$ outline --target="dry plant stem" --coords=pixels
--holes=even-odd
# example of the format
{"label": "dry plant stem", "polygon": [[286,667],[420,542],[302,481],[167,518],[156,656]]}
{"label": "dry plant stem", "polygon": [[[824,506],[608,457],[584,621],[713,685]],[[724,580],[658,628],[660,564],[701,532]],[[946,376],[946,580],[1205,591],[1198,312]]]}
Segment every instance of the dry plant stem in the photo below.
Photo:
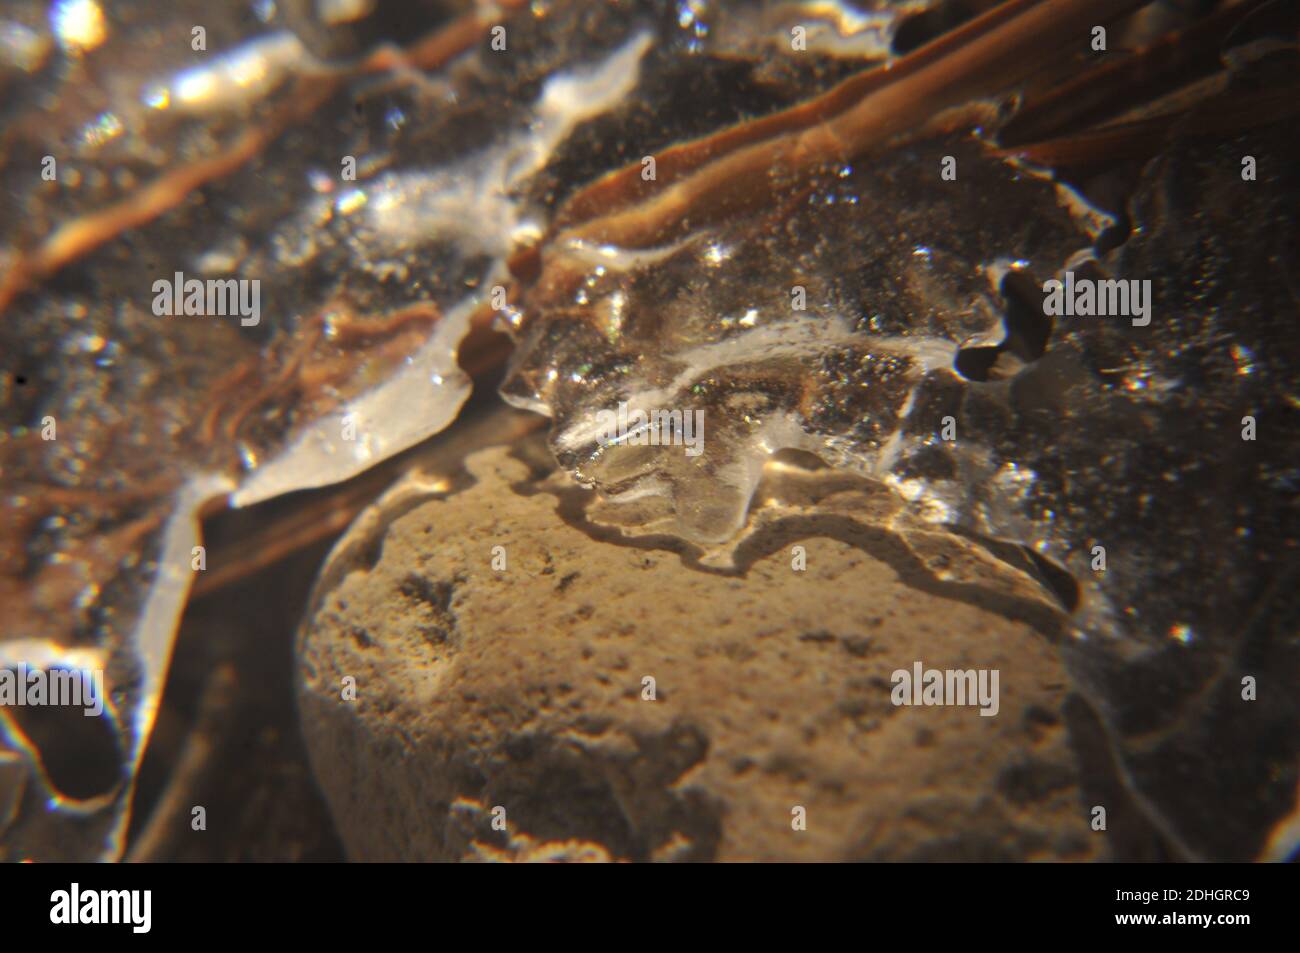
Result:
{"label": "dry plant stem", "polygon": [[1258,8],[1257,2],[1234,2],[1186,28],[1172,32],[1134,51],[1131,57],[1102,59],[1098,65],[1026,102],[999,133],[999,140],[1007,146],[1035,142],[1060,135],[1061,131],[1091,124],[1135,103],[1135,95],[1147,100],[1220,69],[1219,47],[1225,37]]}
{"label": "dry plant stem", "polygon": [[105,511],[140,503],[167,494],[177,486],[179,481],[175,476],[167,475],[131,488],[115,490],[53,486],[44,484],[16,484],[13,488],[15,495],[32,495],[36,505],[46,506],[45,512],[58,506],[88,506]]}
{"label": "dry plant stem", "polygon": [[[394,47],[383,47],[354,67],[300,78],[287,104],[262,123],[239,136],[232,145],[214,155],[187,164],[162,175],[120,201],[62,225],[32,252],[18,257],[0,277],[0,316],[21,292],[127,230],[143,225],[176,207],[197,188],[230,174],[258,155],[286,129],[307,119],[350,78],[403,66],[435,70],[470,48],[494,21],[483,11],[466,14],[417,43],[406,53]],[[524,0],[498,0],[497,7],[504,12],[522,6]]]}
{"label": "dry plant stem", "polygon": [[701,167],[716,158],[784,133],[797,132],[824,122],[845,111],[875,89],[899,81],[1033,6],[1042,0],[1016,0],[1002,4],[897,61],[853,75],[824,94],[780,112],[734,126],[704,138],[672,146],[656,155],[656,180],[643,180],[639,162],[605,175],[570,198],[558,212],[552,230],[568,228],[595,217],[632,204]]}
{"label": "dry plant stem", "polygon": [[188,830],[191,807],[209,768],[221,734],[220,724],[227,719],[236,696],[236,674],[233,666],[224,663],[210,678],[203,692],[196,721],[182,752],[179,762],[171,772],[166,788],[150,816],[148,823],[132,845],[125,859],[129,862],[145,862],[165,860],[171,853],[179,832]]}
{"label": "dry plant stem", "polygon": [[[883,79],[901,78],[876,87],[849,109],[814,126],[740,148],[667,187],[641,205],[592,220],[556,235],[552,243],[560,247],[572,240],[642,249],[673,239],[686,230],[770,200],[775,193],[830,162],[847,161],[888,143],[896,136],[924,125],[933,115],[976,97],[992,94],[1028,76],[1055,49],[1073,39],[1084,45],[1090,27],[1145,4],[1145,0],[1050,0],[1030,6],[1015,0],[1016,16],[1001,18],[1002,6],[985,15],[998,22],[956,48],[941,39],[943,55],[936,57],[929,44],[883,72]],[[908,65],[914,56],[920,67]]]}
{"label": "dry plant stem", "polygon": [[[417,302],[385,315],[360,318],[351,314],[344,305],[328,305],[305,322],[297,333],[299,340],[280,361],[265,352],[246,360],[221,377],[211,388],[207,409],[199,429],[202,444],[211,445],[220,433],[228,443],[233,441],[243,420],[258,407],[285,390],[291,384],[311,392],[341,381],[353,367],[353,361],[308,360],[325,337],[325,315],[332,312],[334,316],[328,343],[346,347],[390,337],[410,324],[421,322],[431,324],[440,319],[442,313],[433,302]],[[235,404],[235,399],[248,381],[265,379],[270,382],[259,386],[251,396]]]}
{"label": "dry plant stem", "polygon": [[[200,442],[206,446],[215,445],[221,437],[223,449],[233,455],[233,444],[244,421],[259,407],[288,388],[298,388],[309,402],[328,384],[336,384],[354,370],[355,362],[346,359],[307,361],[324,337],[325,312],[334,311],[332,343],[345,346],[392,336],[413,325],[433,325],[442,315],[433,302],[419,302],[373,319],[355,316],[338,307],[324,310],[307,322],[283,362],[268,365],[263,357],[248,360],[218,380],[208,397],[209,408],[199,427]],[[105,513],[169,495],[181,481],[171,473],[132,488],[109,490],[30,484],[16,484],[17,494],[31,497],[26,513],[8,502],[0,503],[0,510],[19,531],[0,534],[0,568],[15,576],[25,567],[22,539],[37,515],[64,507],[83,507],[95,513]],[[343,495],[344,506],[309,512],[311,522],[298,533],[292,524],[276,524],[266,538],[250,549],[231,555],[228,574],[217,572],[201,577],[203,592],[247,575],[323,538],[341,531],[378,490],[373,486],[356,500]],[[238,401],[240,386],[249,381],[268,381],[250,396]],[[413,342],[400,340],[402,354],[409,352]],[[491,359],[494,367],[505,359],[499,350]],[[160,516],[154,513],[149,528],[153,528]],[[204,514],[209,516],[223,508],[219,505]],[[105,560],[104,567],[115,565],[117,560]],[[20,516],[30,517],[20,525]]]}
{"label": "dry plant stem", "polygon": [[1071,136],[999,150],[999,154],[1019,156],[1037,164],[1058,168],[1146,158],[1158,153],[1176,136],[1191,138],[1229,136],[1300,114],[1300,84],[1260,91],[1230,92],[1207,98],[1194,107],[1137,121],[1109,125]]}
{"label": "dry plant stem", "polygon": [[15,297],[33,283],[44,279],[76,259],[132,228],[138,227],[179,205],[196,188],[231,173],[257,155],[293,121],[299,121],[321,104],[336,88],[333,82],[300,84],[301,97],[294,95],[289,108],[281,110],[262,125],[243,133],[230,147],[214,156],[185,165],[160,177],[117,203],[64,224],[32,252],[18,260],[0,280],[0,315]]}
{"label": "dry plant stem", "polygon": [[267,384],[237,405],[222,427],[222,435],[228,444],[233,444],[243,420],[260,405],[282,393],[294,382],[304,361],[320,339],[322,331],[321,321],[314,321]]}
{"label": "dry plant stem", "polygon": [[[896,142],[903,134],[927,127],[936,116],[979,97],[999,92],[1029,76],[1061,46],[1076,43],[1083,49],[1091,28],[1144,5],[1147,0],[1014,0],[990,11],[954,35],[941,37],[897,62],[848,80],[818,100],[840,106],[850,99],[857,103],[814,125],[741,146],[667,185],[655,181],[658,191],[638,205],[620,209],[548,236],[543,246],[520,252],[510,263],[515,275],[536,278],[527,300],[535,308],[567,299],[586,270],[567,253],[573,243],[640,249],[665,244],[688,231],[771,202],[830,163],[848,161]],[[803,105],[769,120],[771,129],[789,123],[799,128],[809,115],[823,116],[826,106],[802,114]]]}

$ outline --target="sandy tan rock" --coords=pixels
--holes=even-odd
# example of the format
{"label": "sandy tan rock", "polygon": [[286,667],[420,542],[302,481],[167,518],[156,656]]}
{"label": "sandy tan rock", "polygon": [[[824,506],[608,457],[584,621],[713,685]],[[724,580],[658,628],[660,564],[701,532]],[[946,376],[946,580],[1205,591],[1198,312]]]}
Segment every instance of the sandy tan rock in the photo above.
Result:
{"label": "sandy tan rock", "polygon": [[[1067,680],[1058,658],[1056,616],[1042,590],[971,543],[900,522],[893,494],[837,477],[787,477],[765,493],[731,571],[704,567],[721,562],[663,539],[584,522],[589,494],[497,448],[471,456],[458,487],[418,479],[394,491],[360,520],[330,557],[299,639],[301,713],[314,765],[350,855],[358,859],[653,860],[1087,859],[1098,853],[1062,713]],[[891,703],[891,673],[920,661],[929,669],[999,669],[1000,712],[983,718],[975,707],[898,707]],[[793,546],[806,549],[807,570],[792,569]],[[504,547],[507,569],[493,570],[493,547]],[[347,676],[355,678],[356,700],[342,698]],[[806,830],[792,829],[797,807],[806,811]],[[644,700],[646,676],[655,679],[655,701]]]}

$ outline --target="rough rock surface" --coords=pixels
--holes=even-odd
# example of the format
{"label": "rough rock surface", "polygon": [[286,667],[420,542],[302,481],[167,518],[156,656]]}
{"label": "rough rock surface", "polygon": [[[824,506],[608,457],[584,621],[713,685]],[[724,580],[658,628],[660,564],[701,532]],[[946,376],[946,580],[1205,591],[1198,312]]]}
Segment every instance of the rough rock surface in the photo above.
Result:
{"label": "rough rock surface", "polygon": [[[587,511],[593,495],[529,465],[527,452],[496,448],[472,455],[459,479],[400,485],[363,516],[336,548],[323,572],[299,638],[301,716],[313,762],[350,856],[356,859],[756,860],[1091,859],[1113,852],[1106,835],[1091,831],[1087,772],[1080,770],[1054,613],[1044,590],[976,545],[949,535],[887,528],[894,496],[837,476],[814,492],[798,473],[764,495],[730,570],[664,538],[596,525]],[[899,707],[891,703],[891,673],[918,662],[931,669],[999,669],[1000,703],[996,716],[982,718],[977,707]],[[795,545],[806,550],[806,571],[793,569]],[[654,678],[655,700],[645,700],[645,677]],[[797,807],[805,809],[806,830],[795,830]],[[497,547],[504,547],[505,569],[492,566]]]}

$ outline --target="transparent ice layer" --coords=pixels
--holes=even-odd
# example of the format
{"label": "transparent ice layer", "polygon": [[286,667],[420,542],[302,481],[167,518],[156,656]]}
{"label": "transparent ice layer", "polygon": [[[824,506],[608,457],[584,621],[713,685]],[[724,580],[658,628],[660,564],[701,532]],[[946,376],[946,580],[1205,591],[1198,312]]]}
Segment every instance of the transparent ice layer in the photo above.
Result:
{"label": "transparent ice layer", "polygon": [[[1276,164],[1243,189],[1241,156],[1293,156],[1294,144],[1265,129],[1225,144],[1179,143],[1139,170],[1126,241],[1089,265],[1101,221],[1069,191],[990,152],[971,132],[922,136],[797,180],[772,167],[770,199],[642,248],[548,238],[567,199],[611,170],[810,99],[886,53],[900,18],[927,3],[502,3],[509,52],[476,41],[452,54],[423,41],[453,23],[431,12],[416,37],[319,22],[303,4],[214,7],[210,0],[176,0],[141,14],[130,4],[99,0],[100,27],[78,44],[50,32],[47,4],[21,0],[0,16],[0,79],[11,146],[0,160],[0,354],[4,354],[0,590],[7,616],[0,658],[55,666],[93,657],[111,687],[112,771],[94,791],[60,792],[41,759],[81,753],[61,735],[44,750],[8,719],[0,752],[0,859],[116,857],[189,581],[199,508],[230,493],[239,504],[348,477],[439,430],[459,412],[470,383],[456,361],[462,337],[521,246],[545,243],[545,263],[574,280],[535,286],[521,279],[501,322],[518,344],[502,393],[510,402],[553,417],[552,451],[627,532],[671,533],[725,561],[771,454],[793,448],[892,488],[919,520],[1025,546],[1066,573],[1080,593],[1068,655],[1079,690],[1101,715],[1134,799],[1184,857],[1254,856],[1294,799],[1296,703],[1277,691],[1241,706],[1240,679],[1266,672],[1287,683],[1300,476],[1296,383],[1294,182]],[[1105,318],[1045,318],[1034,290],[1054,275],[1086,272],[1152,284],[1150,325]],[[261,281],[262,323],[153,315],[151,283],[174,275]],[[211,51],[194,51],[190,29],[205,22]],[[807,26],[807,51],[793,54],[791,25]],[[1252,798],[1268,810],[1239,816],[1226,808]],[[59,157],[58,182],[41,178],[44,155]],[[1267,847],[1285,856],[1295,827]],[[57,421],[58,439],[42,439],[45,417]]]}

